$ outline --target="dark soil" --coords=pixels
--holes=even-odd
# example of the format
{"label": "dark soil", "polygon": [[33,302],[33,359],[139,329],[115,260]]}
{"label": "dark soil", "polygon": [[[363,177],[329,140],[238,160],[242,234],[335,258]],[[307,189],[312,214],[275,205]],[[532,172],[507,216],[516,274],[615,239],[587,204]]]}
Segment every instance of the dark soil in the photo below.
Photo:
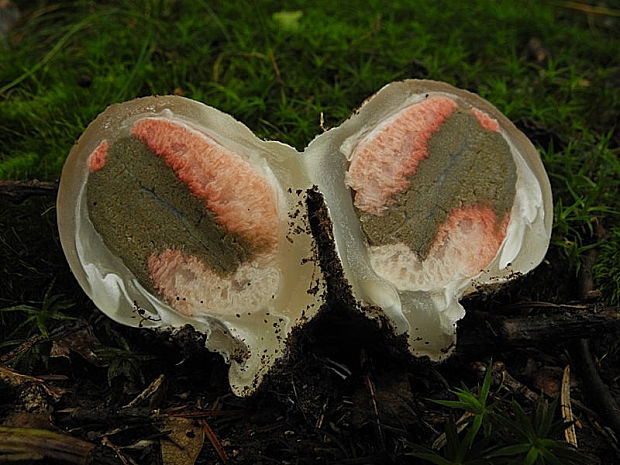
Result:
{"label": "dark soil", "polygon": [[[554,268],[553,255],[535,272],[499,293],[480,295],[464,302],[469,314],[459,325],[460,337],[465,342],[451,359],[440,365],[407,356],[401,340],[392,337],[380,318],[376,326],[358,316],[350,292],[342,281],[333,249],[323,247],[322,265],[327,272],[330,295],[323,313],[293,336],[288,359],[275,369],[252,398],[235,398],[227,383],[227,368],[221,357],[203,349],[204,338],[189,327],[173,335],[119,326],[100,313],[84,295],[70,273],[58,242],[52,197],[31,197],[18,204],[1,199],[0,227],[3,231],[0,307],[30,301],[38,308],[44,291],[77,304],[62,311],[75,320],[48,319],[44,322],[49,336],[41,336],[35,324],[17,329],[27,315],[21,312],[0,312],[2,341],[21,338],[25,343],[0,346],[1,366],[43,379],[44,385],[63,392],[56,398],[36,383],[19,383],[0,378],[0,421],[4,426],[31,427],[55,431],[85,441],[95,447],[88,455],[93,463],[192,463],[190,459],[175,461],[162,458],[161,444],[184,428],[186,438],[204,433],[204,444],[195,464],[415,464],[421,461],[408,455],[410,443],[431,445],[451,412],[429,399],[453,399],[450,388],[478,385],[491,359],[497,370],[497,381],[492,388],[493,396],[514,398],[529,409],[534,395],[550,398],[558,394],[564,366],[573,368],[572,395],[580,450],[598,457],[603,464],[617,463],[620,457],[607,412],[588,396],[592,381],[579,376],[584,370],[578,336],[516,342],[493,332],[493,325],[506,319],[550,318],[598,308],[596,302],[578,300],[578,281]],[[617,324],[588,342],[603,382],[617,400],[620,396]],[[320,241],[328,240],[329,226],[319,195],[310,195],[312,226]],[[162,374],[164,386],[149,397],[125,407]],[[182,427],[174,426],[172,418],[190,419]],[[31,463],[67,463],[48,459]]]}

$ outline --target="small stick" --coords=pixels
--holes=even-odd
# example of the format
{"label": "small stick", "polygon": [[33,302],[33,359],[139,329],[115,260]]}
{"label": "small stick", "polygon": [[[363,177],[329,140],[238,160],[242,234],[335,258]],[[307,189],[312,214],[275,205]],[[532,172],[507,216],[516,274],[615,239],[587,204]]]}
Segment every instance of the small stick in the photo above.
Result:
{"label": "small stick", "polygon": [[604,6],[596,6],[587,4],[582,2],[572,1],[567,1],[555,0],[551,3],[564,8],[576,10],[590,15],[595,15],[616,17],[620,17],[620,10],[615,9]]}
{"label": "small stick", "polygon": [[103,446],[105,446],[113,450],[116,455],[121,461],[123,465],[137,465],[135,461],[129,457],[126,457],[122,452],[120,448],[111,442],[107,436],[104,436],[101,442]]}
{"label": "small stick", "polygon": [[568,304],[556,303],[541,301],[521,301],[505,306],[506,309],[535,308],[551,308],[570,309],[574,309],[579,310],[588,308],[588,305],[582,304]]}
{"label": "small stick", "polygon": [[269,55],[276,78],[278,82],[282,82],[282,79],[279,67],[278,66],[275,56],[272,50],[269,50]]}
{"label": "small stick", "polygon": [[0,363],[9,365],[13,363],[18,356],[21,355],[29,350],[34,346],[39,343],[48,340],[48,337],[39,334],[32,337],[18,346],[18,347],[5,354],[0,357]]}
{"label": "small stick", "polygon": [[578,356],[580,373],[584,386],[584,390],[599,413],[609,424],[616,436],[620,437],[620,410],[608,387],[601,379],[596,368],[595,368],[587,339],[582,339],[579,343],[576,351]]}
{"label": "small stick", "polygon": [[7,198],[15,203],[19,203],[27,198],[31,196],[51,196],[56,195],[58,188],[58,182],[49,182],[34,180],[21,181],[11,180],[0,180],[0,198]]}
{"label": "small stick", "polygon": [[215,449],[223,464],[226,465],[229,463],[229,459],[219,439],[215,433],[204,419],[199,419],[198,422],[200,424],[201,428]]}
{"label": "small stick", "polygon": [[[440,434],[437,438],[432,444],[432,450],[439,450],[446,446],[447,442],[447,437],[445,432]],[[474,415],[473,413],[469,412],[465,412],[457,421],[456,426],[457,424],[457,432],[460,433],[465,429],[467,425],[465,422],[466,419]]]}
{"label": "small stick", "polygon": [[510,375],[507,371],[503,362],[495,362],[493,369],[500,374],[501,380],[499,388],[504,387],[517,393],[523,395],[528,401],[535,402],[539,398],[538,394],[537,394],[524,384],[519,381]]}
{"label": "small stick", "polygon": [[315,428],[317,429],[321,429],[323,424],[328,403],[328,400],[326,400],[322,407],[321,412],[315,424]]}
{"label": "small stick", "polygon": [[[57,387],[49,386],[44,380],[40,378],[22,374],[12,369],[0,364],[0,382],[4,383],[21,393],[24,394],[29,386],[36,386],[42,390],[41,394],[44,393],[52,400],[56,402],[68,391],[66,389]],[[47,400],[41,395],[35,396],[42,406],[47,403]]]}
{"label": "small stick", "polygon": [[563,419],[565,422],[570,424],[564,431],[566,442],[567,442],[575,447],[578,447],[576,434],[573,413],[572,415],[572,410],[570,394],[570,365],[567,365],[564,369],[562,381],[561,394],[561,410]]}
{"label": "small stick", "polygon": [[381,446],[384,450],[385,444],[383,432],[379,415],[378,406],[376,400],[376,393],[375,389],[374,384],[367,374],[365,377],[365,383],[368,390],[371,401],[373,408],[377,430],[378,435]]}
{"label": "small stick", "polygon": [[54,459],[60,463],[75,464],[91,463],[92,453],[95,448],[94,444],[64,434],[42,429],[18,428],[0,426],[0,462],[14,463],[26,460],[38,462],[43,459]]}
{"label": "small stick", "polygon": [[165,386],[165,376],[162,374],[152,382],[142,392],[122,408],[131,408],[140,406],[146,403],[151,408],[158,404],[162,397],[162,393]]}

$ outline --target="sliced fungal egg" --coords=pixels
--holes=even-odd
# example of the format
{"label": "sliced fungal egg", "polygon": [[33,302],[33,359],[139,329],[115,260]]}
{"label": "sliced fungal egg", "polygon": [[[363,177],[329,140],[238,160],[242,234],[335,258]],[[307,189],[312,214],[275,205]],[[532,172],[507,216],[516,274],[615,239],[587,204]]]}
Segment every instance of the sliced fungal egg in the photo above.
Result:
{"label": "sliced fungal egg", "polygon": [[323,195],[331,217],[336,248],[347,280],[362,310],[380,307],[390,321],[396,334],[406,334],[413,354],[440,361],[454,348],[457,322],[465,313],[458,299],[482,286],[494,285],[530,271],[544,258],[549,242],[552,219],[552,200],[549,182],[538,153],[527,138],[499,111],[481,97],[440,82],[410,80],[390,84],[366,101],[354,115],[340,126],[317,137],[306,149],[304,160],[309,174]]}
{"label": "sliced fungal egg", "polygon": [[72,150],[63,170],[58,199],[58,222],[62,245],[74,275],[97,307],[117,321],[131,326],[177,328],[189,323],[207,335],[207,347],[221,353],[231,363],[230,380],[233,391],[241,396],[253,392],[271,366],[284,354],[286,340],[292,329],[315,315],[323,301],[324,282],[315,257],[316,249],[307,221],[305,194],[310,182],[297,151],[284,144],[259,140],[247,127],[214,108],[179,96],[142,98],[109,107],[91,123]]}
{"label": "sliced fungal egg", "polygon": [[[341,293],[350,287],[356,307],[371,320],[384,315],[396,335],[405,335],[412,354],[442,361],[455,347],[456,323],[465,314],[459,299],[481,287],[494,286],[531,270],[545,257],[553,219],[550,184],[537,151],[522,133],[490,103],[475,95],[440,82],[411,80],[389,84],[372,97],[347,121],[317,137],[302,154],[285,144],[259,140],[246,126],[214,108],[179,96],[147,97],[109,107],[90,124],[68,156],[61,178],[57,210],[61,243],[75,277],[98,308],[120,323],[149,328],[177,328],[189,324],[207,335],[207,347],[222,354],[231,365],[229,376],[233,392],[241,396],[254,392],[269,369],[285,354],[289,333],[313,317],[326,302],[326,275],[345,278]],[[324,243],[316,243],[309,225],[305,200],[312,185],[317,186],[330,216],[332,231],[316,232]],[[335,267],[321,270],[317,257],[331,256],[335,244]],[[351,302],[350,297],[332,301]]]}

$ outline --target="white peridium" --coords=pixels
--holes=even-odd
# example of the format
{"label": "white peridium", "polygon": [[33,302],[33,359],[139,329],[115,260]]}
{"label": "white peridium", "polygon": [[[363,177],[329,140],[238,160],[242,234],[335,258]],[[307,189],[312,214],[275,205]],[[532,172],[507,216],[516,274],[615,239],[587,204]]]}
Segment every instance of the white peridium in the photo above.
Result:
{"label": "white peridium", "polygon": [[[207,347],[222,354],[231,366],[229,376],[232,389],[238,396],[253,393],[274,363],[285,353],[287,337],[293,328],[313,317],[323,302],[324,287],[321,273],[314,258],[315,245],[308,229],[305,207],[305,191],[311,184],[301,164],[299,153],[285,144],[260,140],[244,125],[218,110],[182,97],[165,96],[142,98],[109,107],[90,124],[71,151],[63,169],[57,204],[60,239],[69,264],[79,283],[98,308],[116,321],[127,325],[151,328],[179,328],[188,323],[207,335]],[[90,220],[86,198],[86,187],[90,170],[104,164],[105,150],[97,150],[105,140],[111,145],[117,138],[127,136],[136,122],[145,118],[162,119],[186,128],[220,145],[225,151],[240,157],[270,185],[277,214],[273,225],[275,239],[249,262],[242,263],[228,279],[223,279],[178,250],[168,250],[150,259],[161,278],[163,298],[145,289],[121,259],[109,250]],[[257,231],[257,236],[269,237],[269,231]],[[182,290],[184,300],[174,298],[178,290]],[[253,226],[251,222],[245,226],[249,235]]]}
{"label": "white peridium", "polygon": [[[397,334],[407,333],[412,353],[438,360],[445,358],[454,347],[456,339],[456,323],[465,313],[458,299],[482,285],[494,285],[528,272],[541,262],[548,247],[552,221],[552,200],[549,182],[538,153],[527,138],[491,104],[474,94],[434,81],[409,80],[389,84],[365,102],[357,112],[340,126],[317,137],[305,151],[305,161],[308,171],[324,196],[332,220],[337,251],[342,261],[344,273],[361,305],[376,305],[383,309]],[[396,120],[409,112],[414,105],[438,98],[448,110],[451,105],[446,99],[476,116],[484,129],[498,131],[508,143],[514,162],[516,173],[515,197],[502,243],[486,243],[479,238],[493,236],[486,221],[472,222],[465,214],[456,228],[447,228],[453,233],[440,235],[426,259],[422,260],[403,243],[369,246],[354,207],[354,199],[363,207],[380,211],[384,198],[370,186],[362,184],[355,185],[348,172],[354,161],[356,149],[375,137]],[[393,177],[385,180],[388,189],[398,191],[407,180]],[[442,111],[435,112],[430,108],[415,117],[431,120],[442,117]],[[476,256],[486,256],[488,265],[482,270],[470,267]],[[392,171],[385,160],[376,159],[385,166],[384,174]],[[398,161],[399,154],[391,152],[390,157]],[[351,185],[356,188],[352,196]]]}

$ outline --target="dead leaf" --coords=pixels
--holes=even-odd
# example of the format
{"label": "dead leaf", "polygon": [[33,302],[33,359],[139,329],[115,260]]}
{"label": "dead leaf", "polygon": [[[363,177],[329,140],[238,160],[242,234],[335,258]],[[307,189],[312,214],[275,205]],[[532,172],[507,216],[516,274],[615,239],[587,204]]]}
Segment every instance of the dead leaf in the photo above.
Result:
{"label": "dead leaf", "polygon": [[68,332],[59,337],[53,339],[53,343],[50,355],[52,357],[64,357],[69,358],[69,354],[74,351],[88,361],[96,366],[101,366],[102,362],[92,349],[101,344],[93,333],[90,325],[85,324],[75,330]]}
{"label": "dead leaf", "polygon": [[567,442],[575,447],[578,447],[573,415],[572,410],[570,392],[570,364],[565,366],[563,373],[561,392],[561,411],[564,422],[571,424],[564,430],[566,442]]}
{"label": "dead leaf", "polygon": [[152,382],[137,396],[134,399],[124,406],[124,408],[147,406],[152,409],[158,407],[164,397],[166,388],[165,376],[162,374]]}
{"label": "dead leaf", "polygon": [[163,427],[165,431],[170,431],[169,435],[160,440],[163,465],[193,465],[195,462],[203,446],[204,440],[204,435],[201,428],[194,420],[178,417],[166,417]]}

